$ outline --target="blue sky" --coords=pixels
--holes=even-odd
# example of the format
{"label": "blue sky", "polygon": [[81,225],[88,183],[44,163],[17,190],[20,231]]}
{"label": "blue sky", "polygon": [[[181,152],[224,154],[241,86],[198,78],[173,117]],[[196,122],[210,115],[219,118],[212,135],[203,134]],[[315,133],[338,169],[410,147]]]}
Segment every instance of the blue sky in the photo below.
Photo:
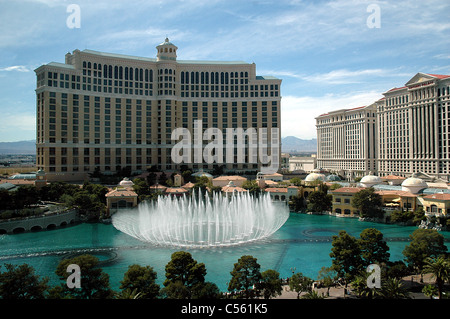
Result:
{"label": "blue sky", "polygon": [[[257,75],[273,75],[282,79],[282,136],[295,136],[306,139],[316,138],[315,117],[328,111],[367,105],[382,97],[382,93],[393,87],[401,87],[418,72],[437,74],[450,74],[450,2],[443,0],[336,1],[268,0],[190,0],[148,1],[20,0],[0,0],[0,142],[35,139],[35,68],[50,62],[64,62],[64,55],[76,49],[86,49],[148,57],[156,57],[156,47],[167,35],[178,47],[178,58],[184,60],[236,60],[256,63]],[[80,6],[81,28],[68,28],[66,21],[70,14],[66,8],[72,3]],[[369,28],[367,21],[375,11],[367,9],[374,4],[379,8],[380,28]]]}

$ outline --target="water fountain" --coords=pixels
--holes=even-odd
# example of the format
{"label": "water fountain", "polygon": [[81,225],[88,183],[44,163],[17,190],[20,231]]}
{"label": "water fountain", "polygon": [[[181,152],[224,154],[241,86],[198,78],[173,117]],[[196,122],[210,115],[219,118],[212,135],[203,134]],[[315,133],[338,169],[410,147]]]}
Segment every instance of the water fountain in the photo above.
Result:
{"label": "water fountain", "polygon": [[142,241],[157,245],[199,248],[236,245],[266,238],[274,233],[285,223],[289,216],[288,207],[283,203],[273,203],[268,193],[255,197],[246,192],[236,192],[226,195],[219,193],[213,193],[211,197],[209,193],[195,192],[191,195],[179,197],[159,196],[156,202],[143,202],[137,208],[119,211],[113,215],[112,222],[115,228]]}

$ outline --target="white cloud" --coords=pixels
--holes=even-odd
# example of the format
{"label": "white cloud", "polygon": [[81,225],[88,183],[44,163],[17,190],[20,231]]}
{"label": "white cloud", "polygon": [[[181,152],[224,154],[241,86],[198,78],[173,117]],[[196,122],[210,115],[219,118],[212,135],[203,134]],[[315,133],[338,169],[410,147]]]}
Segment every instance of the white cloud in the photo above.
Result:
{"label": "white cloud", "polygon": [[15,65],[17,66],[13,66],[0,68],[0,72],[3,71],[12,71],[24,72],[28,72],[32,71],[25,66],[21,65]]}
{"label": "white cloud", "polygon": [[433,58],[440,59],[450,59],[450,54],[446,53],[441,53],[443,54],[438,54],[434,56],[433,57]]}
{"label": "white cloud", "polygon": [[282,137],[290,136],[294,136],[305,139],[316,138],[315,118],[322,114],[341,109],[347,109],[369,105],[381,98],[383,96],[378,92],[371,91],[367,92],[354,92],[340,95],[332,94],[316,97],[307,96],[303,97],[293,96],[283,96],[281,103],[281,133]]}
{"label": "white cloud", "polygon": [[331,84],[345,84],[360,83],[367,80],[374,81],[374,77],[388,77],[409,76],[409,73],[400,73],[399,70],[377,69],[349,70],[345,69],[338,69],[326,73],[309,75],[303,77],[303,79],[307,81],[312,82]]}

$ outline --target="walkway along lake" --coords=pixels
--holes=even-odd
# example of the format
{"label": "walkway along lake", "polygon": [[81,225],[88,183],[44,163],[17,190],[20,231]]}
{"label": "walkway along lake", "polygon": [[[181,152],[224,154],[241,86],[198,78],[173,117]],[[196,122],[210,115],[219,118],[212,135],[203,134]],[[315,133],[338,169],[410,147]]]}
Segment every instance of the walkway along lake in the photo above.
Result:
{"label": "walkway along lake", "polygon": [[[18,264],[26,263],[34,267],[38,275],[49,277],[51,286],[61,283],[54,272],[61,259],[87,253],[97,256],[101,262],[101,266],[110,276],[110,284],[113,289],[119,290],[120,282],[129,265],[133,264],[148,265],[154,268],[158,275],[157,281],[161,286],[165,278],[165,266],[169,261],[173,252],[181,250],[189,251],[197,261],[205,263],[207,271],[206,280],[216,283],[221,291],[226,291],[233,266],[242,255],[251,255],[257,258],[262,270],[276,269],[283,278],[291,276],[293,267],[298,272],[315,279],[321,267],[332,265],[330,256],[332,236],[338,234],[340,230],[345,230],[351,235],[357,237],[366,228],[375,228],[381,231],[390,248],[391,261],[404,260],[402,252],[409,240],[409,235],[418,227],[390,225],[367,222],[362,222],[352,218],[341,218],[325,215],[308,215],[291,213],[289,219],[275,234],[264,240],[238,246],[215,248],[183,249],[153,246],[139,241],[117,230],[111,224],[87,223],[46,231],[32,232],[10,235],[0,235],[0,265],[5,263]],[[450,249],[450,232],[444,231],[440,233],[445,237],[446,244]]]}

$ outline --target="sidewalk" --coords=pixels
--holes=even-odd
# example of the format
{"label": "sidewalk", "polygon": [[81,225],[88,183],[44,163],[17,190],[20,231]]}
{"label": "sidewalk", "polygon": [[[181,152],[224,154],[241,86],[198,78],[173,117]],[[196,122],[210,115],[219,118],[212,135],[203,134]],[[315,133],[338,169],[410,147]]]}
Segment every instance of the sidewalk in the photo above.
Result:
{"label": "sidewalk", "polygon": [[[324,294],[322,295],[326,296],[326,299],[330,299],[343,298],[344,296],[344,288],[338,287],[340,288],[332,287],[329,291],[329,296],[327,296],[327,288],[316,288],[315,291],[320,295]],[[288,285],[283,285],[283,289],[281,295],[274,298],[275,299],[297,299],[297,292],[293,291],[291,291]],[[300,294],[300,297],[306,294],[305,292],[304,292]]]}
{"label": "sidewalk", "polygon": [[[428,284],[434,284],[435,280],[431,274],[423,274],[423,283],[420,283],[421,275],[412,275],[401,278],[406,289],[410,290],[418,287],[422,287]],[[329,296],[327,296],[327,288],[316,288],[315,291],[320,295],[324,295],[326,299],[338,299],[344,298],[344,287],[333,287],[329,289]],[[297,293],[290,290],[289,285],[283,285],[283,289],[281,295],[274,298],[275,299],[297,299]],[[420,292],[414,292],[410,291],[410,296],[415,299],[429,299],[426,297]],[[355,296],[347,295],[346,298],[355,298]],[[305,292],[300,294],[300,297],[306,294]]]}

